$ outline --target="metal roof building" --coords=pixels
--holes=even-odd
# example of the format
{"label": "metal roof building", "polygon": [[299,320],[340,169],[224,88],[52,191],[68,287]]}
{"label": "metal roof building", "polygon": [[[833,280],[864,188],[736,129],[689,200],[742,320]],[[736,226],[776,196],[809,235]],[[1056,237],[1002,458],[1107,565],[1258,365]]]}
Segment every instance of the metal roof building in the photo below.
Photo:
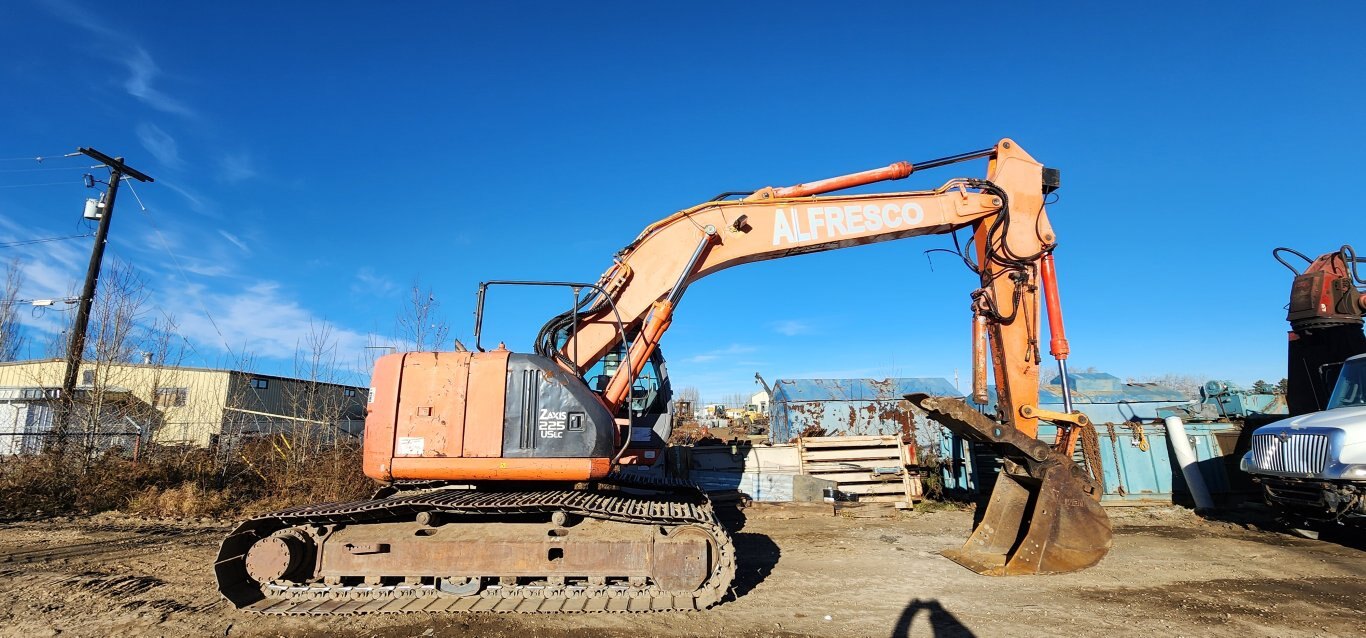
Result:
{"label": "metal roof building", "polygon": [[772,385],[770,437],[774,443],[786,443],[806,432],[824,431],[824,436],[892,434],[914,435],[915,431],[915,409],[904,400],[904,395],[919,392],[942,396],[963,396],[944,378],[891,378],[882,380],[864,379],[779,379]]}
{"label": "metal roof building", "polygon": [[[1074,409],[1084,412],[1095,424],[1122,423],[1138,420],[1150,420],[1159,418],[1158,408],[1190,403],[1190,399],[1177,390],[1151,383],[1125,383],[1115,376],[1104,372],[1072,372],[1068,374]],[[1062,412],[1064,403],[1061,395],[1060,378],[1055,373],[1049,385],[1040,387],[1038,404],[1040,408]],[[986,414],[995,415],[996,389],[994,385],[988,387],[988,404],[980,409]]]}

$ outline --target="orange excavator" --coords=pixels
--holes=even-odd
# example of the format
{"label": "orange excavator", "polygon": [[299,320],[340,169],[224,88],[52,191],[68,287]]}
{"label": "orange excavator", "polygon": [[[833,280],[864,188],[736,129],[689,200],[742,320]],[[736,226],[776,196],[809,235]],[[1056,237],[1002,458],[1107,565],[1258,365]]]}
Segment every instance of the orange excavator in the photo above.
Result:
{"label": "orange excavator", "polygon": [[[1082,429],[1090,425],[1078,411],[1051,412],[1038,407],[1042,310],[1047,305],[1051,348],[1066,381],[1067,353],[1052,257],[1057,242],[1044,203],[1060,179],[1008,138],[989,148],[913,165],[907,162],[810,183],[719,196],[653,223],[619,253],[598,282],[488,282],[480,286],[473,350],[393,353],[376,362],[364,439],[364,471],[387,486],[365,501],[301,507],[264,515],[242,522],[222,544],[215,568],[221,593],[240,608],[267,613],[349,613],[427,611],[644,611],[706,608],[723,600],[735,575],[735,548],[705,494],[691,485],[631,469],[655,462],[669,391],[659,345],[690,282],[734,265],[970,228],[974,249],[962,259],[981,279],[971,297],[975,399],[985,404],[988,358],[996,380],[998,413],[989,418],[955,397],[908,396],[953,432],[996,448],[1004,463],[990,502],[964,547],[944,554],[983,575],[1071,572],[1097,563],[1107,553],[1112,535],[1096,482],[1070,459]],[[572,307],[544,324],[531,354],[484,348],[480,336],[485,297],[490,286],[564,286],[574,295]],[[828,194],[972,159],[988,159],[986,179],[957,178],[929,191]],[[1059,438],[1050,445],[1035,438],[1040,418],[1058,424]]]}

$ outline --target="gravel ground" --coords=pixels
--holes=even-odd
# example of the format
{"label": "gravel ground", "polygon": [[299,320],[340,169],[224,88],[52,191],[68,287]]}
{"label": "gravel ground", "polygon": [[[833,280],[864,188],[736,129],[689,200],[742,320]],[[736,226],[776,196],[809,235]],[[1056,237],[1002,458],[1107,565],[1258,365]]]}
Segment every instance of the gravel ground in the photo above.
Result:
{"label": "gravel ground", "polygon": [[1061,576],[994,578],[973,574],[936,553],[962,543],[971,525],[970,511],[906,513],[870,508],[833,517],[823,506],[754,506],[731,516],[741,563],[734,598],[709,611],[692,613],[535,616],[472,614],[339,617],[271,617],[247,615],[232,609],[215,593],[210,564],[229,524],[217,521],[151,521],[117,515],[0,523],[0,636],[491,636],[495,637],[780,636],[1337,636],[1366,635],[1366,555],[1359,538],[1339,539],[1338,543],[1293,538],[1274,528],[1257,509],[1243,509],[1209,521],[1180,508],[1117,508],[1110,510],[1116,532],[1113,552],[1096,568]]}

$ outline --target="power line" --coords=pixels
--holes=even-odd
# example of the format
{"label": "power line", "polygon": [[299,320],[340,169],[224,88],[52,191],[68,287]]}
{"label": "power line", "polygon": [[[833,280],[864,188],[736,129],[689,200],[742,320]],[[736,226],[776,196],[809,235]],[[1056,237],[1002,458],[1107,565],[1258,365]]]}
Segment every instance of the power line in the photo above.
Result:
{"label": "power line", "polygon": [[130,191],[134,196],[144,216],[152,227],[154,232],[166,253],[170,256],[178,274],[187,291],[192,295],[199,306],[201,311],[208,320],[218,335],[228,353],[235,361],[242,362],[229,343],[226,337],[204,303],[202,298],[191,284],[176,254],[172,249],[131,182],[128,183]]}
{"label": "power line", "polygon": [[0,169],[0,173],[16,173],[37,172],[60,171],[83,170],[90,170],[104,167],[106,165],[83,166],[51,167],[16,169]]}
{"label": "power line", "polygon": [[25,184],[9,185],[0,185],[0,189],[8,189],[32,187],[63,185],[73,185],[73,182],[69,181]]}
{"label": "power line", "polygon": [[47,299],[0,299],[0,306],[19,305],[33,305],[36,307],[48,307],[53,306],[59,303],[73,304],[80,300],[71,296],[70,298]]}
{"label": "power line", "polygon": [[85,234],[40,238],[7,242],[0,242],[0,247],[14,247],[65,240],[83,238],[94,237],[93,233]]}
{"label": "power line", "polygon": [[52,154],[10,158],[0,158],[0,161],[33,161],[41,163],[47,160],[77,157],[81,156],[81,153],[78,152],[74,153],[56,153]]}

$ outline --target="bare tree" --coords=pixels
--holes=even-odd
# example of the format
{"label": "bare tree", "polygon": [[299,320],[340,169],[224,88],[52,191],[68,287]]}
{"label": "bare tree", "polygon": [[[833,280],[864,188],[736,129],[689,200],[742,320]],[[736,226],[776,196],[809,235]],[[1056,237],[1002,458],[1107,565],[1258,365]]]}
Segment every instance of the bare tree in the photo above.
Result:
{"label": "bare tree", "polygon": [[448,321],[440,313],[440,302],[430,287],[423,289],[419,280],[414,280],[406,303],[396,316],[396,336],[400,341],[405,342],[416,351],[434,350],[443,346],[451,335]]}
{"label": "bare tree", "polygon": [[145,305],[149,297],[145,281],[130,263],[116,259],[100,276],[100,288],[93,305],[86,343],[86,351],[82,356],[99,364],[120,363],[134,361],[139,351],[136,336],[145,313]]}
{"label": "bare tree", "polygon": [[751,396],[741,393],[733,393],[726,395],[721,402],[727,407],[736,408],[743,408],[749,404]]}
{"label": "bare tree", "polygon": [[125,420],[137,407],[127,391],[134,377],[126,367],[140,351],[138,336],[148,297],[145,281],[130,263],[116,259],[101,275],[99,289],[93,302],[85,347],[81,360],[82,371],[76,382],[84,389],[84,398],[79,408],[83,415],[81,450],[86,465],[107,442],[108,430],[122,431],[128,427]]}
{"label": "bare tree", "polygon": [[1200,391],[1204,384],[1206,377],[1198,375],[1171,373],[1161,375],[1145,377],[1137,380],[1146,383],[1151,383],[1178,391],[1187,398],[1193,400],[1200,398]]}
{"label": "bare tree", "polygon": [[135,412],[129,415],[131,421],[138,429],[138,435],[144,439],[150,439],[151,433],[162,425],[161,413],[155,405],[163,390],[176,387],[183,382],[179,371],[185,355],[184,338],[179,334],[178,325],[173,315],[165,314],[142,328],[137,362],[149,367],[147,373],[136,379],[142,384],[143,396],[150,397],[150,402],[137,405]]}
{"label": "bare tree", "polygon": [[694,386],[687,386],[678,391],[676,395],[676,400],[686,401],[690,402],[695,408],[700,408],[702,404],[699,389]]}
{"label": "bare tree", "polygon": [[17,315],[18,294],[24,280],[21,260],[16,257],[7,264],[4,285],[3,296],[0,300],[0,361],[12,361],[16,359],[24,341]]}

